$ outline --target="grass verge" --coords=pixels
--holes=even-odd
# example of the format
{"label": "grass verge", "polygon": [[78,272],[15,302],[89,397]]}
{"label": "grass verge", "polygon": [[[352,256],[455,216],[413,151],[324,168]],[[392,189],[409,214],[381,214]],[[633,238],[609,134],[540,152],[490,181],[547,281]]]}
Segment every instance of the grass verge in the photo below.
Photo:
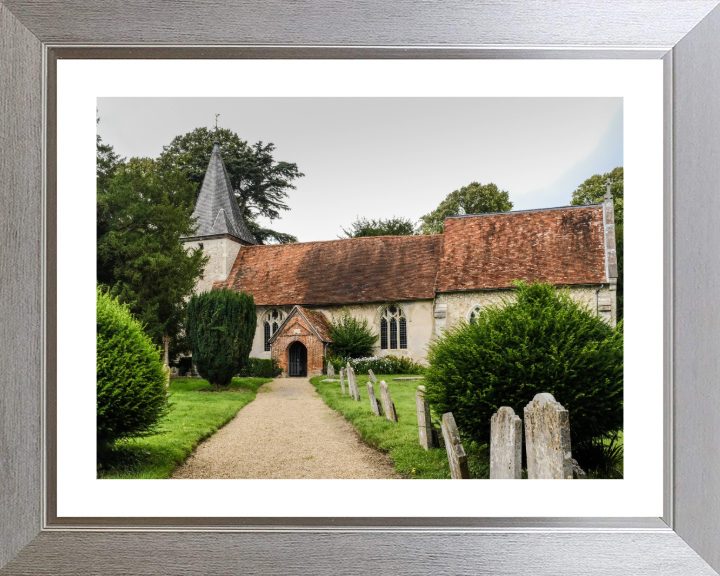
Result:
{"label": "grass verge", "polygon": [[[389,386],[391,397],[395,405],[399,423],[394,423],[383,417],[375,416],[371,411],[366,384],[370,376],[359,374],[356,377],[361,398],[360,402],[353,401],[347,394],[343,396],[339,382],[322,382],[327,376],[314,377],[310,380],[327,405],[342,414],[358,431],[364,441],[370,445],[389,454],[398,473],[406,478],[419,479],[440,479],[451,478],[445,448],[426,451],[419,444],[417,417],[415,397],[417,387],[422,381],[396,382],[395,378],[408,377],[413,375],[377,375],[378,382],[384,380]],[[489,457],[487,446],[465,445],[472,478],[487,478],[489,474]],[[379,386],[375,385],[375,396],[380,399]]]}
{"label": "grass verge", "polygon": [[103,459],[106,463],[103,468],[98,467],[98,478],[109,479],[157,479],[168,478],[176,467],[186,459],[200,442],[209,437],[234,417],[239,410],[254,399],[261,385],[272,380],[267,378],[234,378],[230,386],[217,393],[206,380],[179,378],[170,380],[170,393],[171,411],[161,424],[159,433],[145,438],[129,440],[125,443],[121,442]]}

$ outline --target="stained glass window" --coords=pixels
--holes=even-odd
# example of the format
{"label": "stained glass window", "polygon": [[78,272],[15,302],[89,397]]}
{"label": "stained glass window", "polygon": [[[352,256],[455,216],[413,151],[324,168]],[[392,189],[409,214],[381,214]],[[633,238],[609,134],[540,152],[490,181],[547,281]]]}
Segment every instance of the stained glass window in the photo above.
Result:
{"label": "stained glass window", "polygon": [[478,305],[473,308],[470,314],[470,319],[469,317],[470,324],[475,324],[478,317],[479,317],[481,310],[481,306]]}
{"label": "stained glass window", "polygon": [[397,322],[396,318],[392,317],[390,321],[390,349],[396,349],[398,348]]}
{"label": "stained glass window", "polygon": [[407,340],[406,319],[404,318],[400,318],[399,323],[399,331],[400,349],[407,349]]}
{"label": "stained glass window", "polygon": [[382,318],[380,323],[381,349],[388,349],[387,322],[386,318]]}

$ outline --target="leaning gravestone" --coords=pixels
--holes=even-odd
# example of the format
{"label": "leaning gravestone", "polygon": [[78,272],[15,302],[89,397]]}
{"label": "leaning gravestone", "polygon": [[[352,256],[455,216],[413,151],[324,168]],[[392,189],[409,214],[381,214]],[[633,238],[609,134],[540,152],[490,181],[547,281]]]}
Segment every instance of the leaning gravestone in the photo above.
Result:
{"label": "leaning gravestone", "polygon": [[367,383],[367,389],[370,402],[371,408],[374,414],[378,416],[383,416],[383,410],[375,395],[373,386],[372,382],[368,381]]}
{"label": "leaning gravestone", "polygon": [[429,406],[424,399],[425,387],[421,385],[417,387],[416,398],[416,402],[418,423],[419,439],[421,446],[426,450],[432,449],[435,445]]}
{"label": "leaning gravestone", "polygon": [[327,377],[331,379],[335,377],[335,373],[334,366],[330,363],[328,363],[327,368]]}
{"label": "leaning gravestone", "polygon": [[398,422],[394,404],[391,399],[388,384],[384,381],[380,381],[380,388],[383,410],[385,414],[388,419],[394,422]]}
{"label": "leaning gravestone", "polygon": [[347,365],[347,373],[348,377],[349,391],[352,398],[356,401],[360,401],[360,397],[358,389],[354,371],[348,362]]}
{"label": "leaning gravestone", "polygon": [[460,436],[453,416],[450,412],[442,415],[442,431],[450,467],[452,479],[470,479],[470,476],[467,461],[467,457],[461,442]]}
{"label": "leaning gravestone", "polygon": [[339,373],[341,385],[342,392],[343,394],[347,393],[345,391],[344,371],[344,368],[341,367]]}
{"label": "leaning gravestone", "polygon": [[490,462],[490,479],[521,479],[522,439],[522,421],[510,407],[502,407],[491,417]]}
{"label": "leaning gravestone", "polygon": [[371,369],[367,372],[369,372],[370,379],[371,379],[373,383],[377,384],[377,379],[372,370]]}
{"label": "leaning gravestone", "polygon": [[569,418],[568,411],[548,393],[540,393],[524,408],[528,479],[573,479],[573,474]]}

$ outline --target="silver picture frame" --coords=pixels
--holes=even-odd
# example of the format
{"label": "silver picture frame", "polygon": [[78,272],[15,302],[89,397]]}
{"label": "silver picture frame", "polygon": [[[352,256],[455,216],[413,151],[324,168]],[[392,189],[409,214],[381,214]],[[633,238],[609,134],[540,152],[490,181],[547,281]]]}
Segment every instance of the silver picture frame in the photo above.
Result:
{"label": "silver picture frame", "polygon": [[[0,574],[364,574],[494,574],[711,575],[720,572],[720,354],[718,289],[720,270],[716,246],[720,245],[720,98],[720,13],[717,0],[594,1],[458,0],[454,2],[311,0],[305,3],[246,0],[164,2],[160,0],[0,0],[0,359]],[[303,518],[81,519],[57,518],[55,496],[55,213],[55,71],[58,58],[651,58],[664,62],[665,129],[664,220],[664,278],[646,279],[649,287],[664,290],[664,381],[664,512],[662,518]]]}

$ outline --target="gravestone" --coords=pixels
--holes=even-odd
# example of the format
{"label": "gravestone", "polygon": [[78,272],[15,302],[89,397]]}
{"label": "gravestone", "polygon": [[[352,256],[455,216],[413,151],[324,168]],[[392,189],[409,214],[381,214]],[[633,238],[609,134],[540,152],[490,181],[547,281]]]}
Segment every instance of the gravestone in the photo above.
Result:
{"label": "gravestone", "polygon": [[524,409],[527,462],[529,479],[573,479],[573,474],[569,418],[568,411],[548,393],[539,393]]}
{"label": "gravestone", "polygon": [[341,385],[342,393],[344,394],[346,393],[345,388],[345,383],[344,379],[345,375],[344,372],[344,368],[341,367],[339,372]]}
{"label": "gravestone", "polygon": [[442,416],[442,432],[448,457],[452,479],[470,479],[470,476],[467,461],[467,457],[461,442],[460,436],[453,416],[450,411]]}
{"label": "gravestone", "polygon": [[327,368],[327,374],[328,378],[332,379],[335,377],[335,373],[334,366],[330,363],[328,363]]}
{"label": "gravestone", "polygon": [[398,421],[396,413],[394,404],[391,399],[389,388],[385,381],[380,381],[380,388],[383,410],[385,414],[388,419],[394,422]]}
{"label": "gravestone", "polygon": [[425,387],[421,385],[417,387],[416,398],[416,402],[418,423],[419,439],[421,445],[426,451],[436,446],[435,445],[429,406],[424,399]]}
{"label": "gravestone", "polygon": [[347,365],[347,373],[348,377],[349,391],[352,398],[356,401],[360,401],[360,397],[358,389],[354,371],[348,362]]}
{"label": "gravestone", "polygon": [[522,421],[510,407],[502,407],[491,417],[490,462],[490,479],[521,479],[522,439]]}
{"label": "gravestone", "polygon": [[375,395],[374,390],[373,383],[369,381],[367,383],[367,390],[370,402],[371,408],[374,414],[378,416],[382,416],[383,412],[382,408]]}
{"label": "gravestone", "polygon": [[367,372],[369,372],[370,379],[371,379],[373,383],[377,384],[377,379],[372,370],[371,369]]}

